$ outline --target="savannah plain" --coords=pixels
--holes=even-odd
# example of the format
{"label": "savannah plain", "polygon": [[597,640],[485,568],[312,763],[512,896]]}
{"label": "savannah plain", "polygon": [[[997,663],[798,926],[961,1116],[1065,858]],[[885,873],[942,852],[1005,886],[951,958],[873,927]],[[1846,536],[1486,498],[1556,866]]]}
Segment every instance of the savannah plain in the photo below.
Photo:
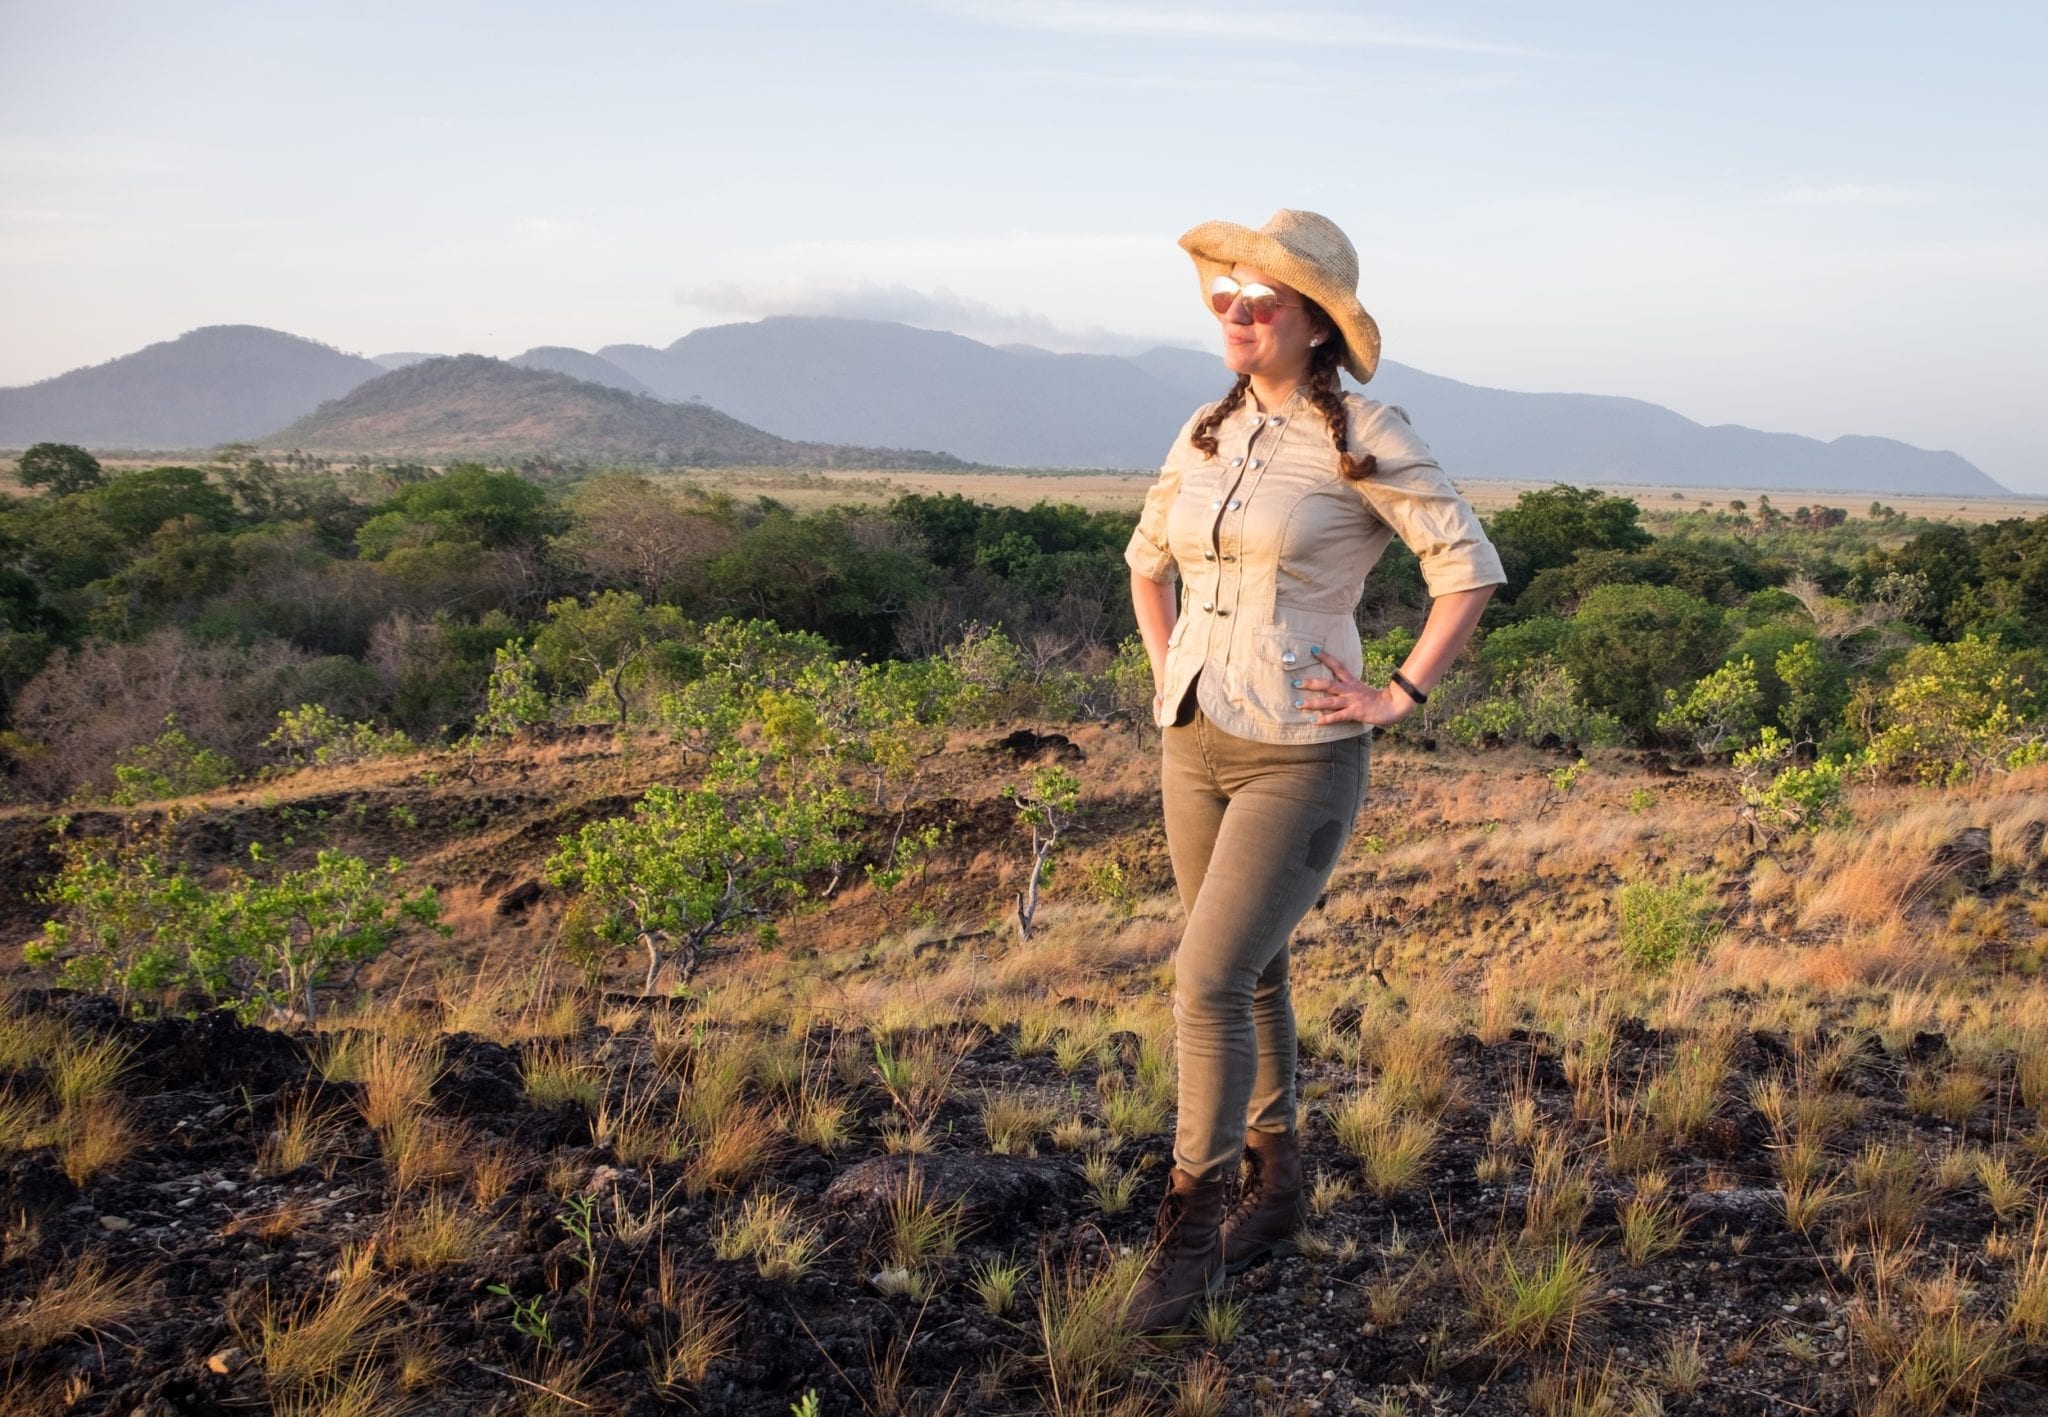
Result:
{"label": "savannah plain", "polygon": [[[1815,496],[1847,506],[1846,528],[1744,532],[1669,519],[1725,512],[1728,489],[1604,489],[1589,502],[1474,480],[1463,489],[1506,545],[1529,547],[1520,614],[1489,622],[1461,684],[1373,747],[1366,803],[1325,898],[1292,945],[1311,1221],[1298,1252],[1235,1278],[1185,1333],[1143,1340],[1117,1313],[1141,1262],[1164,1179],[1175,1099],[1171,962],[1181,922],[1157,799],[1158,733],[1134,706],[1129,644],[1083,652],[1081,605],[931,648],[901,684],[863,673],[844,640],[707,631],[718,596],[829,508],[956,492],[1024,512],[1042,501],[1100,516],[1098,556],[1038,582],[998,516],[944,586],[1049,607],[1058,584],[1094,565],[1077,598],[1116,595],[1143,475],[714,472],[573,487],[530,542],[497,542],[506,484],[468,484],[490,517],[398,487],[343,520],[369,529],[330,565],[269,560],[294,595],[385,595],[361,661],[399,687],[358,722],[300,717],[281,745],[197,756],[209,701],[164,656],[62,662],[104,699],[122,682],[181,683],[190,738],[95,739],[60,784],[0,806],[0,1408],[27,1413],[2027,1414],[2048,1407],[2048,767],[2035,625],[2038,504]],[[528,670],[474,654],[459,732],[395,734],[453,579],[518,617]],[[698,489],[785,508],[723,513],[726,539],[706,543],[707,583],[605,601],[632,580],[580,529],[706,516]],[[1912,555],[1959,528],[2001,526],[1946,618],[1914,598]],[[1541,551],[1558,518],[1633,501],[1641,536],[1586,555]],[[16,685],[15,781],[58,784],[48,720]],[[1669,686],[1628,680],[1630,638],[1707,647],[1696,671]],[[1374,602],[1367,653],[1395,664],[1423,606]],[[557,557],[568,602],[504,589]]]}

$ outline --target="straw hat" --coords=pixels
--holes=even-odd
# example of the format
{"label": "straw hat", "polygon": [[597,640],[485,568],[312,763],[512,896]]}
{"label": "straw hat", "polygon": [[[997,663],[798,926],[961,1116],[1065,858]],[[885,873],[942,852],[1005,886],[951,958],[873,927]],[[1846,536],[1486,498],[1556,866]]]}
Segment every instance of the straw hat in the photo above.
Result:
{"label": "straw hat", "polygon": [[1380,356],[1379,328],[1356,296],[1359,272],[1356,249],[1334,222],[1318,213],[1281,208],[1258,230],[1222,220],[1202,223],[1182,235],[1178,242],[1194,259],[1205,304],[1212,279],[1238,263],[1249,264],[1295,288],[1323,309],[1335,324],[1345,343],[1344,367],[1361,383],[1371,380]]}

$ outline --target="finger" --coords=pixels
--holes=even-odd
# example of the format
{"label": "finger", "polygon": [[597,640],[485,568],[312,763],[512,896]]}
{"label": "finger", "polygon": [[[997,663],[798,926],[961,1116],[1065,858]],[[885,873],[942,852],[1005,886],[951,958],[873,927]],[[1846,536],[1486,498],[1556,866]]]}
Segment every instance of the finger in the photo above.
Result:
{"label": "finger", "polygon": [[1326,667],[1338,683],[1355,682],[1355,678],[1342,664],[1331,658],[1319,649],[1312,649],[1311,654]]}

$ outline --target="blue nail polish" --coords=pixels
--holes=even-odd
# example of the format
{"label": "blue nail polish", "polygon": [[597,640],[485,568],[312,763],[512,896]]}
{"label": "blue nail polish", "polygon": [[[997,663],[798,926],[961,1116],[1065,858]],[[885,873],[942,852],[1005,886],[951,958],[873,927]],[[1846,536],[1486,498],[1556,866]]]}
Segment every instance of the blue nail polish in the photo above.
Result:
{"label": "blue nail polish", "polygon": [[1303,687],[1303,680],[1299,678],[1296,678],[1291,681],[1291,686],[1297,689]]}
{"label": "blue nail polish", "polygon": [[1304,707],[1304,701],[1300,699],[1293,700],[1293,707],[1298,710]]}
{"label": "blue nail polish", "polygon": [[1319,655],[1324,651],[1321,645],[1310,645],[1310,653]]}

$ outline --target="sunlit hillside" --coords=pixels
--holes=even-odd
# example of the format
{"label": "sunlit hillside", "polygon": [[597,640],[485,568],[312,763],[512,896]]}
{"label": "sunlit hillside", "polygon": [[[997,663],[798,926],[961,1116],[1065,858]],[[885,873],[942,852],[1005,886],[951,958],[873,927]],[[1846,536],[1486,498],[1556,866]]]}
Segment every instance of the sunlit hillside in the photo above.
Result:
{"label": "sunlit hillside", "polygon": [[[471,753],[396,754],[135,809],[4,819],[10,881],[79,862],[92,835],[213,884],[256,842],[281,870],[313,870],[322,853],[404,861],[389,897],[434,889],[446,934],[416,921],[316,1003],[131,1021],[110,997],[45,991],[46,972],[17,970],[4,1028],[8,1410],[123,1410],[174,1393],[207,1406],[394,1401],[415,1410],[784,1411],[813,1391],[826,1411],[1577,1411],[1602,1392],[1613,1410],[1842,1410],[1884,1394],[1901,1410],[2028,1410],[2048,1305],[2048,1237],[2038,1225],[2047,1077],[2048,767],[1949,788],[1851,786],[1846,823],[1760,850],[1729,772],[1614,748],[1586,753],[1382,748],[1349,850],[1293,947],[1314,1222],[1297,1255],[1246,1273],[1182,1340],[1139,1342],[1112,1315],[1148,1233],[1172,1128],[1171,957],[1180,919],[1158,823],[1154,732],[1099,724],[1034,744],[1002,724],[949,736],[921,774],[908,824],[952,824],[889,891],[872,881],[897,822],[868,809],[836,890],[814,872],[765,938],[738,930],[685,982],[671,959],[646,994],[639,950],[597,946],[546,863],[565,837],[692,773],[656,735],[526,734]],[[1056,765],[1080,784],[1028,941],[1014,908],[1032,853],[1012,798]],[[9,938],[36,915],[13,893]]]}

